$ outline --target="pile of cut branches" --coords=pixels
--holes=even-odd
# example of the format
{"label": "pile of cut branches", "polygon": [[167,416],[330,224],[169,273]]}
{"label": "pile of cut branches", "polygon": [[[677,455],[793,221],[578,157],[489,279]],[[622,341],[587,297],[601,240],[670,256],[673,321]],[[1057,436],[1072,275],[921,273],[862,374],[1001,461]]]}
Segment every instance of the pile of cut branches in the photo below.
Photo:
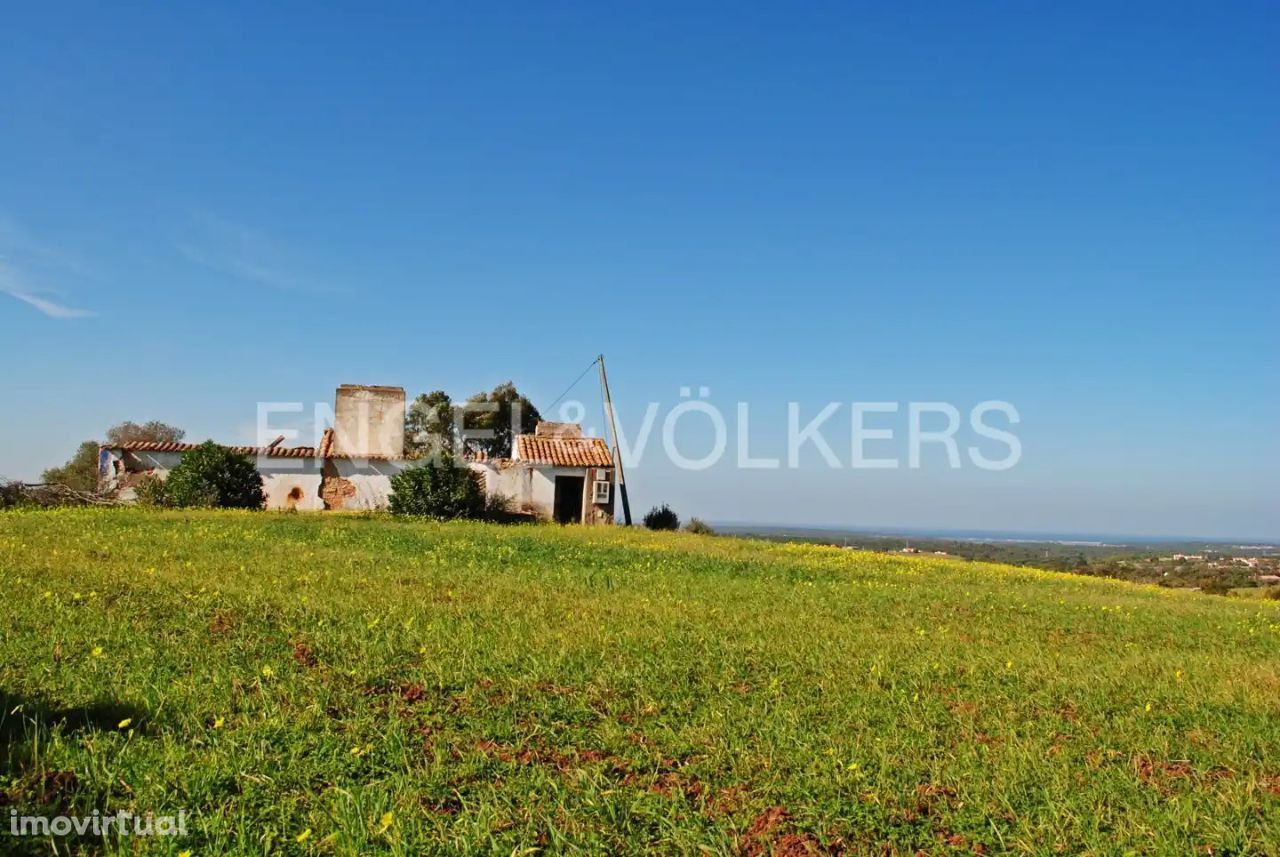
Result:
{"label": "pile of cut branches", "polygon": [[25,507],[49,508],[63,506],[87,506],[91,505],[106,506],[119,505],[119,500],[101,493],[81,491],[56,483],[28,483],[20,481],[0,481],[0,508]]}

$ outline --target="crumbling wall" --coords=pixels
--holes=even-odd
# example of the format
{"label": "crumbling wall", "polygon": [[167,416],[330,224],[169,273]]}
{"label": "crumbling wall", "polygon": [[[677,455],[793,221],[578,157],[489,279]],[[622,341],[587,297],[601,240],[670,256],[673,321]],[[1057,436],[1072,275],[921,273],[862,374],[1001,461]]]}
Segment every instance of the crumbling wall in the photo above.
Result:
{"label": "crumbling wall", "polygon": [[325,462],[325,484],[324,493],[334,502],[341,501],[341,505],[333,505],[326,508],[354,510],[382,509],[388,506],[391,493],[390,478],[418,462],[403,459],[389,460],[358,458],[335,458]]}
{"label": "crumbling wall", "polygon": [[399,387],[354,385],[344,384],[337,389],[335,406],[334,453],[347,456],[376,456],[396,458],[404,455],[405,390]]}

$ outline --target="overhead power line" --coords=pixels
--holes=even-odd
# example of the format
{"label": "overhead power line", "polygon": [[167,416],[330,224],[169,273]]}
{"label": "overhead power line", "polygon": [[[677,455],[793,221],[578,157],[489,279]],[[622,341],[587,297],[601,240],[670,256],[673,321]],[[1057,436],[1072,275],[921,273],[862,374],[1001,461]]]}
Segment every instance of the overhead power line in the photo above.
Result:
{"label": "overhead power line", "polygon": [[548,406],[547,411],[550,412],[572,389],[599,363],[599,356],[591,361],[587,368]]}

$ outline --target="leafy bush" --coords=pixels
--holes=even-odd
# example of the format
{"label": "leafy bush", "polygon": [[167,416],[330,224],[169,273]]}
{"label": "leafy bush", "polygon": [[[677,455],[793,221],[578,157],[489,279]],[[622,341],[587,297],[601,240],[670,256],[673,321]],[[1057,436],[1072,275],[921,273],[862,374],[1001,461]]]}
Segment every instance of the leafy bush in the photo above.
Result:
{"label": "leafy bush", "polygon": [[1266,597],[1271,600],[1275,600],[1280,601],[1280,587],[1270,588],[1267,592]]}
{"label": "leafy bush", "polygon": [[397,515],[429,517],[442,520],[483,517],[487,511],[486,497],[469,469],[456,465],[455,460],[446,454],[437,459],[406,469],[390,479],[392,491],[389,501],[390,511]]}
{"label": "leafy bush", "polygon": [[644,516],[643,521],[645,527],[651,530],[678,530],[680,525],[679,516],[665,503],[659,507],[655,506]]}
{"label": "leafy bush", "polygon": [[165,481],[154,475],[146,475],[135,487],[135,494],[136,502],[139,506],[150,507],[160,507],[168,505],[168,494]]}
{"label": "leafy bush", "polygon": [[1225,596],[1230,594],[1232,590],[1231,586],[1228,582],[1221,580],[1216,579],[1203,581],[1200,586],[1200,591],[1205,594],[1214,595]]}
{"label": "leafy bush", "polygon": [[699,518],[693,517],[686,526],[686,531],[690,533],[702,535],[714,535],[715,531],[711,526]]}
{"label": "leafy bush", "polygon": [[168,505],[183,507],[261,508],[265,501],[261,478],[252,459],[246,455],[236,453],[209,440],[184,455],[182,460],[170,473],[164,489]]}

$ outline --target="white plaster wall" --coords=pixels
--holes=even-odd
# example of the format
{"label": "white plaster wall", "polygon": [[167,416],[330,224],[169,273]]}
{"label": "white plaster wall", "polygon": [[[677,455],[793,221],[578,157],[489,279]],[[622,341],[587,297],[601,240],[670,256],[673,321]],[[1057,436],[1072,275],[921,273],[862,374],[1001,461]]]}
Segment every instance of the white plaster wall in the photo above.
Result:
{"label": "white plaster wall", "polygon": [[521,462],[507,467],[498,468],[487,465],[473,465],[473,469],[484,469],[486,476],[486,488],[489,495],[500,494],[510,499],[515,510],[548,520],[554,517],[555,482],[556,476],[588,476],[588,470],[580,468],[558,467]]}
{"label": "white plaster wall", "polygon": [[534,506],[532,484],[535,469],[527,465],[518,465],[499,468],[480,463],[473,463],[470,469],[485,473],[486,494],[491,497],[500,496],[507,498],[513,511],[545,517],[550,515],[549,506],[545,513]]}
{"label": "white plaster wall", "polygon": [[346,499],[341,509],[347,510],[378,509],[387,507],[391,491],[390,481],[391,477],[418,463],[407,460],[375,460],[355,458],[353,459],[334,459],[332,463],[340,477],[350,482],[355,489],[355,495]]}
{"label": "white plaster wall", "polygon": [[257,456],[255,464],[262,477],[267,509],[283,510],[296,509],[300,511],[318,511],[324,508],[320,493],[322,477],[321,462],[317,459],[310,459]]}
{"label": "white plaster wall", "polygon": [[155,470],[157,476],[165,477],[182,459],[184,453],[174,452],[129,452],[124,454],[128,470]]}
{"label": "white plaster wall", "polygon": [[532,471],[531,486],[531,502],[536,514],[541,518],[550,519],[554,517],[555,485],[555,476],[560,474],[573,475],[573,471],[552,467],[534,467]]}

